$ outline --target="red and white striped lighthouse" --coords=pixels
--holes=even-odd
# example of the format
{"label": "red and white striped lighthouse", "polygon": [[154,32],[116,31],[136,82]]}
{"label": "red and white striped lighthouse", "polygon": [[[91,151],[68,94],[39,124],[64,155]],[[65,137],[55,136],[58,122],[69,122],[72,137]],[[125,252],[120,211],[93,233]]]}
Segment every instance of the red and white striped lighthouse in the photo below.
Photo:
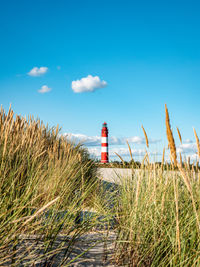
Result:
{"label": "red and white striped lighthouse", "polygon": [[101,163],[107,163],[109,162],[108,153],[108,131],[107,124],[108,123],[104,122],[102,127],[101,136]]}

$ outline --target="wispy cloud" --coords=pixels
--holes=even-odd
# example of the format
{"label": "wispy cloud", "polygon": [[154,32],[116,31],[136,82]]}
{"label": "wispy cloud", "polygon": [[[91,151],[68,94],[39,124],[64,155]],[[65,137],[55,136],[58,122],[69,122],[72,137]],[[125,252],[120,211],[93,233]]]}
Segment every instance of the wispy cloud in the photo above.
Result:
{"label": "wispy cloud", "polygon": [[[99,136],[89,136],[82,134],[64,133],[63,135],[68,139],[76,143],[82,143],[87,146],[97,146],[101,144],[101,137]],[[126,140],[131,144],[145,144],[145,138],[137,136],[129,137],[128,138],[124,137],[119,138],[114,136],[110,136],[112,137],[109,137],[109,145],[124,145],[126,144]],[[149,139],[149,143],[156,143],[160,142],[160,140]]]}
{"label": "wispy cloud", "polygon": [[[183,144],[179,145],[177,148],[177,154],[181,153],[182,155],[183,160],[188,160],[186,159],[190,158],[191,162],[195,162],[198,158],[197,152],[197,148],[196,143],[189,139],[186,139]],[[168,157],[166,157],[169,162],[170,162],[170,152],[168,149],[166,156]]]}
{"label": "wispy cloud", "polygon": [[46,67],[41,67],[37,68],[39,67],[35,67],[29,71],[28,74],[30,76],[31,76],[35,77],[44,75],[48,70],[48,68]]}
{"label": "wispy cloud", "polygon": [[177,152],[180,153],[188,154],[189,153],[196,153],[197,151],[196,143],[191,143],[192,142],[188,143],[184,143],[180,145],[177,149]]}
{"label": "wispy cloud", "polygon": [[[109,148],[109,157],[116,158],[117,158],[117,155],[114,153],[116,153],[123,157],[130,157],[130,153],[128,148],[124,147],[115,147],[113,148]],[[99,147],[100,148],[93,147],[89,147],[88,150],[91,155],[95,157],[100,157],[101,155],[101,148]],[[146,152],[145,149],[134,149],[133,151],[132,149],[132,154],[134,157],[143,156],[147,153]]]}
{"label": "wispy cloud", "polygon": [[186,143],[192,143],[194,142],[190,139],[186,139],[185,142]]}
{"label": "wispy cloud", "polygon": [[107,84],[107,82],[103,81],[102,82],[98,76],[87,75],[89,76],[79,79],[81,80],[72,81],[72,89],[75,93],[90,92],[97,90],[95,89],[104,88]]}
{"label": "wispy cloud", "polygon": [[[116,159],[119,160],[116,154],[114,153],[118,153],[121,156],[126,160],[130,160],[130,152],[126,142],[127,139],[130,145],[134,144],[141,145],[141,144],[145,145],[146,143],[145,138],[138,136],[134,136],[126,138],[127,137],[121,137],[109,136],[108,141],[109,139],[109,156],[112,160]],[[88,136],[83,134],[65,133],[62,135],[64,136],[69,140],[75,143],[80,143],[86,146],[91,156],[100,158],[101,154],[101,136]],[[136,148],[134,145],[133,148],[131,147],[133,157],[137,158],[143,157],[146,153],[146,152],[145,148]],[[160,153],[151,151],[149,155],[155,156],[157,157],[162,155]],[[162,140],[150,139],[149,138],[149,143],[158,143]]]}
{"label": "wispy cloud", "polygon": [[51,91],[51,87],[50,89],[47,85],[44,85],[41,87],[42,88],[37,91],[40,93],[47,93]]}
{"label": "wispy cloud", "polygon": [[101,137],[99,136],[89,136],[82,134],[65,133],[62,135],[64,136],[69,140],[76,143],[82,143],[87,146],[96,146],[101,144]]}
{"label": "wispy cloud", "polygon": [[[113,158],[117,158],[115,152],[119,154],[120,156],[125,157],[130,157],[130,153],[126,143],[126,139],[130,144],[142,145],[140,144],[145,145],[146,142],[144,137],[137,136],[127,137],[120,137],[120,138],[113,136],[109,136],[109,156]],[[76,143],[81,143],[87,146],[89,152],[92,156],[96,157],[100,157],[101,153],[101,136],[89,136],[82,134],[65,133],[64,135],[67,139]],[[187,139],[184,143],[177,147],[177,153],[182,153],[183,156],[187,158],[190,157],[191,161],[196,160],[197,158],[197,150],[196,143],[191,140]],[[135,146],[133,146],[132,151],[133,156],[138,157],[144,156],[147,150],[143,149],[135,149]],[[150,151],[148,155],[159,157],[161,156],[161,153],[157,151]],[[161,139],[149,139],[149,144],[153,144],[161,142]],[[166,156],[169,161],[169,150]]]}

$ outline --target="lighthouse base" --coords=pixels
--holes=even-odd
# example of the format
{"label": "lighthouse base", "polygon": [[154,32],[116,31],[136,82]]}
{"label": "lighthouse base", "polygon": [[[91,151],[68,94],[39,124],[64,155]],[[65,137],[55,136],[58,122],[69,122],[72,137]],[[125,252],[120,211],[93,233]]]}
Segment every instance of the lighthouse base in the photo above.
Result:
{"label": "lighthouse base", "polygon": [[101,163],[109,163],[109,161],[107,160],[101,160]]}

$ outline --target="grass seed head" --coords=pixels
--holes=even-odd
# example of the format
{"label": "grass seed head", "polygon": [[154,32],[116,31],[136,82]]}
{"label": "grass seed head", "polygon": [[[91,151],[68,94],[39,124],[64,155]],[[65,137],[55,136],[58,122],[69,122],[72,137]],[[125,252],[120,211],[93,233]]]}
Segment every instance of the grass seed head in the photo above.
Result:
{"label": "grass seed head", "polygon": [[142,124],[142,128],[144,133],[146,144],[146,145],[149,149],[149,143],[147,135],[145,130]]}
{"label": "grass seed head", "polygon": [[182,145],[182,138],[178,127],[177,126],[177,130],[179,138],[179,139]]}
{"label": "grass seed head", "polygon": [[168,142],[170,149],[171,156],[173,160],[175,166],[177,166],[177,160],[176,149],[175,142],[173,136],[172,130],[171,129],[169,115],[166,103],[165,105],[166,121],[166,130]]}
{"label": "grass seed head", "polygon": [[195,128],[193,128],[196,141],[197,149],[198,155],[200,158],[200,144],[198,136],[196,132]]}

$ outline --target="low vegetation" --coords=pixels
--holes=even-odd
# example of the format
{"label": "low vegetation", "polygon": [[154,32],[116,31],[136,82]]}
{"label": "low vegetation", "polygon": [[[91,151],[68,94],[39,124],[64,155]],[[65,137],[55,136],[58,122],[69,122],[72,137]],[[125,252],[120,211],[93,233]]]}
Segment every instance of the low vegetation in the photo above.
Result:
{"label": "low vegetation", "polygon": [[[129,144],[131,162],[127,163],[120,157],[121,162],[103,165],[92,161],[84,148],[69,142],[59,134],[59,128],[49,128],[40,121],[30,117],[26,119],[16,115],[10,110],[7,115],[2,107],[0,114],[0,265],[15,266],[23,265],[32,266],[50,266],[54,264],[61,266],[71,266],[74,243],[82,235],[98,228],[100,223],[102,228],[115,233],[114,250],[112,261],[117,266],[200,266],[200,174],[198,162],[192,164],[188,161],[183,161],[181,155],[177,156],[176,146],[170,124],[169,114],[166,106],[166,129],[170,152],[170,164],[165,159],[165,150],[163,154],[162,163],[151,163],[147,152],[142,162],[134,162]],[[119,185],[113,185],[106,182],[98,182],[96,178],[96,171],[99,166],[108,167],[128,167],[132,169],[132,177],[120,177]],[[81,210],[92,208],[96,211],[84,219],[80,219]],[[198,135],[194,129],[197,146],[198,154],[200,157],[200,148]],[[147,147],[149,146],[147,134],[142,125]],[[177,127],[178,135],[182,143],[181,134]],[[101,214],[101,221],[96,218]],[[61,238],[60,242],[56,241]]]}
{"label": "low vegetation", "polygon": [[[81,210],[89,206],[96,186],[96,168],[85,149],[79,146],[70,143],[59,134],[59,127],[55,128],[50,128],[32,117],[24,118],[14,114],[11,108],[7,115],[1,107],[0,118],[0,265],[13,265],[17,266],[25,262],[29,266],[36,263],[46,266],[49,261],[53,264],[55,254],[63,253],[63,264],[68,262],[70,248],[72,247],[75,240],[92,227],[92,220],[86,220],[80,223],[79,216]],[[57,236],[64,234],[67,236],[57,247],[56,242]],[[25,245],[25,241],[33,236],[36,243],[30,242]]]}
{"label": "low vegetation", "polygon": [[[121,182],[118,188],[118,194],[113,192],[114,204],[113,215],[116,221],[115,230],[117,235],[115,245],[115,253],[114,258],[116,265],[125,266],[200,266],[200,225],[199,221],[200,213],[200,175],[198,163],[190,165],[190,162],[182,162],[181,154],[178,162],[176,148],[170,124],[168,111],[166,106],[166,128],[170,151],[171,164],[167,164],[168,168],[167,172],[163,167],[165,162],[163,154],[163,160],[161,164],[150,163],[147,153],[139,169],[133,168],[132,177],[121,177]],[[195,130],[198,151],[199,153],[199,140]],[[179,136],[181,141],[180,131]]]}

